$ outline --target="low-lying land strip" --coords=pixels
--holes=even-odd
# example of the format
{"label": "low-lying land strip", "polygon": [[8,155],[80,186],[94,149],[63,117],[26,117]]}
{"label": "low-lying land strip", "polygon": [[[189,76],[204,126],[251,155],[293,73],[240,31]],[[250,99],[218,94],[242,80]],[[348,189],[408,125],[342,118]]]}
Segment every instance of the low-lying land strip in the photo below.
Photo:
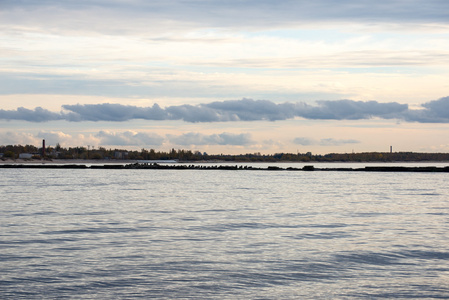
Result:
{"label": "low-lying land strip", "polygon": [[167,165],[155,163],[133,163],[131,164],[113,164],[97,165],[75,164],[6,164],[0,165],[0,168],[21,168],[44,169],[120,169],[124,170],[135,169],[144,169],[183,170],[255,170],[278,171],[351,171],[374,172],[449,172],[449,166],[443,167],[428,166],[424,167],[387,166],[368,166],[361,168],[316,168],[312,165],[307,165],[301,168],[288,167],[284,168],[276,166],[261,167],[224,165],[185,165],[173,164]]}

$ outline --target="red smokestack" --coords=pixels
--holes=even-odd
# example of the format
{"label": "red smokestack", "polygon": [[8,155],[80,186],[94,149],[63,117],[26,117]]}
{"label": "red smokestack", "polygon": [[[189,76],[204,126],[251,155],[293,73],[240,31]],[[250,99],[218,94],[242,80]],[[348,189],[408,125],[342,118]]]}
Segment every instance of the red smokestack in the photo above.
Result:
{"label": "red smokestack", "polygon": [[45,139],[43,139],[42,146],[42,155],[44,159],[45,156]]}

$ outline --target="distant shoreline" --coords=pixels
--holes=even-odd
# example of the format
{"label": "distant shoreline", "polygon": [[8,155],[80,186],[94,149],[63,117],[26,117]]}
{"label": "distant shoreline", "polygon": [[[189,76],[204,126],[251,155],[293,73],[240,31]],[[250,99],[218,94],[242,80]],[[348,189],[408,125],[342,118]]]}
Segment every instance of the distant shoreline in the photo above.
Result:
{"label": "distant shoreline", "polygon": [[[109,160],[103,159],[97,160],[75,159],[53,159],[49,160],[35,159],[11,159],[1,160],[0,158],[0,164],[58,164],[56,165],[65,164],[84,164],[88,165],[95,164],[126,164],[138,162],[135,160]],[[162,161],[157,161],[160,162]]]}
{"label": "distant shoreline", "polygon": [[266,161],[256,161],[252,162],[242,161],[208,160],[200,161],[188,161],[166,160],[127,160],[105,159],[50,159],[46,160],[40,159],[0,159],[0,165],[11,164],[44,164],[42,165],[49,164],[57,165],[68,164],[75,164],[94,165],[105,164],[109,165],[114,164],[122,164],[120,165],[139,163],[157,163],[162,164],[166,163],[171,164],[175,163],[186,164],[235,164],[233,163],[242,164],[267,164],[271,163],[276,164],[300,164],[305,165],[318,164],[340,164],[363,163],[375,164],[373,163],[383,164],[402,163],[406,164],[419,163],[430,163],[428,164],[437,163],[439,164],[444,163],[449,163],[449,161],[431,161],[427,160],[405,161],[327,161],[311,161],[307,162],[295,161],[274,161],[270,162]]}

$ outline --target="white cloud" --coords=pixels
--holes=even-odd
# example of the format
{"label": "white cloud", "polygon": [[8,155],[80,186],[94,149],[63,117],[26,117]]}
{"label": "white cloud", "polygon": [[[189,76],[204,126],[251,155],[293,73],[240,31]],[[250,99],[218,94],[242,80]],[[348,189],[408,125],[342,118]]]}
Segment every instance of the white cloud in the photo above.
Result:
{"label": "white cloud", "polygon": [[30,145],[40,145],[40,139],[36,138],[37,137],[30,133],[21,132],[5,131],[1,132],[0,133],[0,141],[1,145],[19,145],[17,144],[25,145],[29,144]]}
{"label": "white cloud", "polygon": [[55,145],[58,143],[62,145],[66,143],[70,143],[73,139],[73,136],[70,135],[60,131],[40,131],[36,136],[39,138],[44,139],[46,140],[46,144],[49,145]]}
{"label": "white cloud", "polygon": [[254,143],[251,139],[250,134],[239,134],[225,133],[207,135],[199,133],[191,132],[176,136],[174,135],[169,135],[168,137],[171,143],[179,145],[236,145],[240,146],[249,145]]}
{"label": "white cloud", "polygon": [[328,138],[324,138],[319,140],[311,138],[303,137],[298,137],[293,140],[294,144],[305,146],[317,145],[324,146],[338,146],[348,144],[355,144],[360,143],[360,141],[353,139],[342,139]]}
{"label": "white cloud", "polygon": [[338,139],[330,138],[320,139],[320,145],[325,146],[336,146],[348,144],[355,144],[360,143],[360,141],[352,139]]}
{"label": "white cloud", "polygon": [[101,131],[95,135],[99,140],[100,145],[135,146],[160,146],[165,139],[157,134],[145,132],[137,132],[129,131],[119,132]]}

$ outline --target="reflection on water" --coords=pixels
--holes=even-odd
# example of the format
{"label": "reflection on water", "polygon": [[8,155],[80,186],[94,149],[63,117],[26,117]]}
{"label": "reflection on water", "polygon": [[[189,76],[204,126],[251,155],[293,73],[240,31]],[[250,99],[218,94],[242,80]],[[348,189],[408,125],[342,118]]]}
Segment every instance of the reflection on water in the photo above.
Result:
{"label": "reflection on water", "polygon": [[3,169],[0,185],[1,241],[1,269],[0,298],[149,298],[215,298],[219,299],[260,298],[449,298],[449,252],[448,248],[449,202],[448,174],[387,173],[251,172],[183,170],[37,170]]}

